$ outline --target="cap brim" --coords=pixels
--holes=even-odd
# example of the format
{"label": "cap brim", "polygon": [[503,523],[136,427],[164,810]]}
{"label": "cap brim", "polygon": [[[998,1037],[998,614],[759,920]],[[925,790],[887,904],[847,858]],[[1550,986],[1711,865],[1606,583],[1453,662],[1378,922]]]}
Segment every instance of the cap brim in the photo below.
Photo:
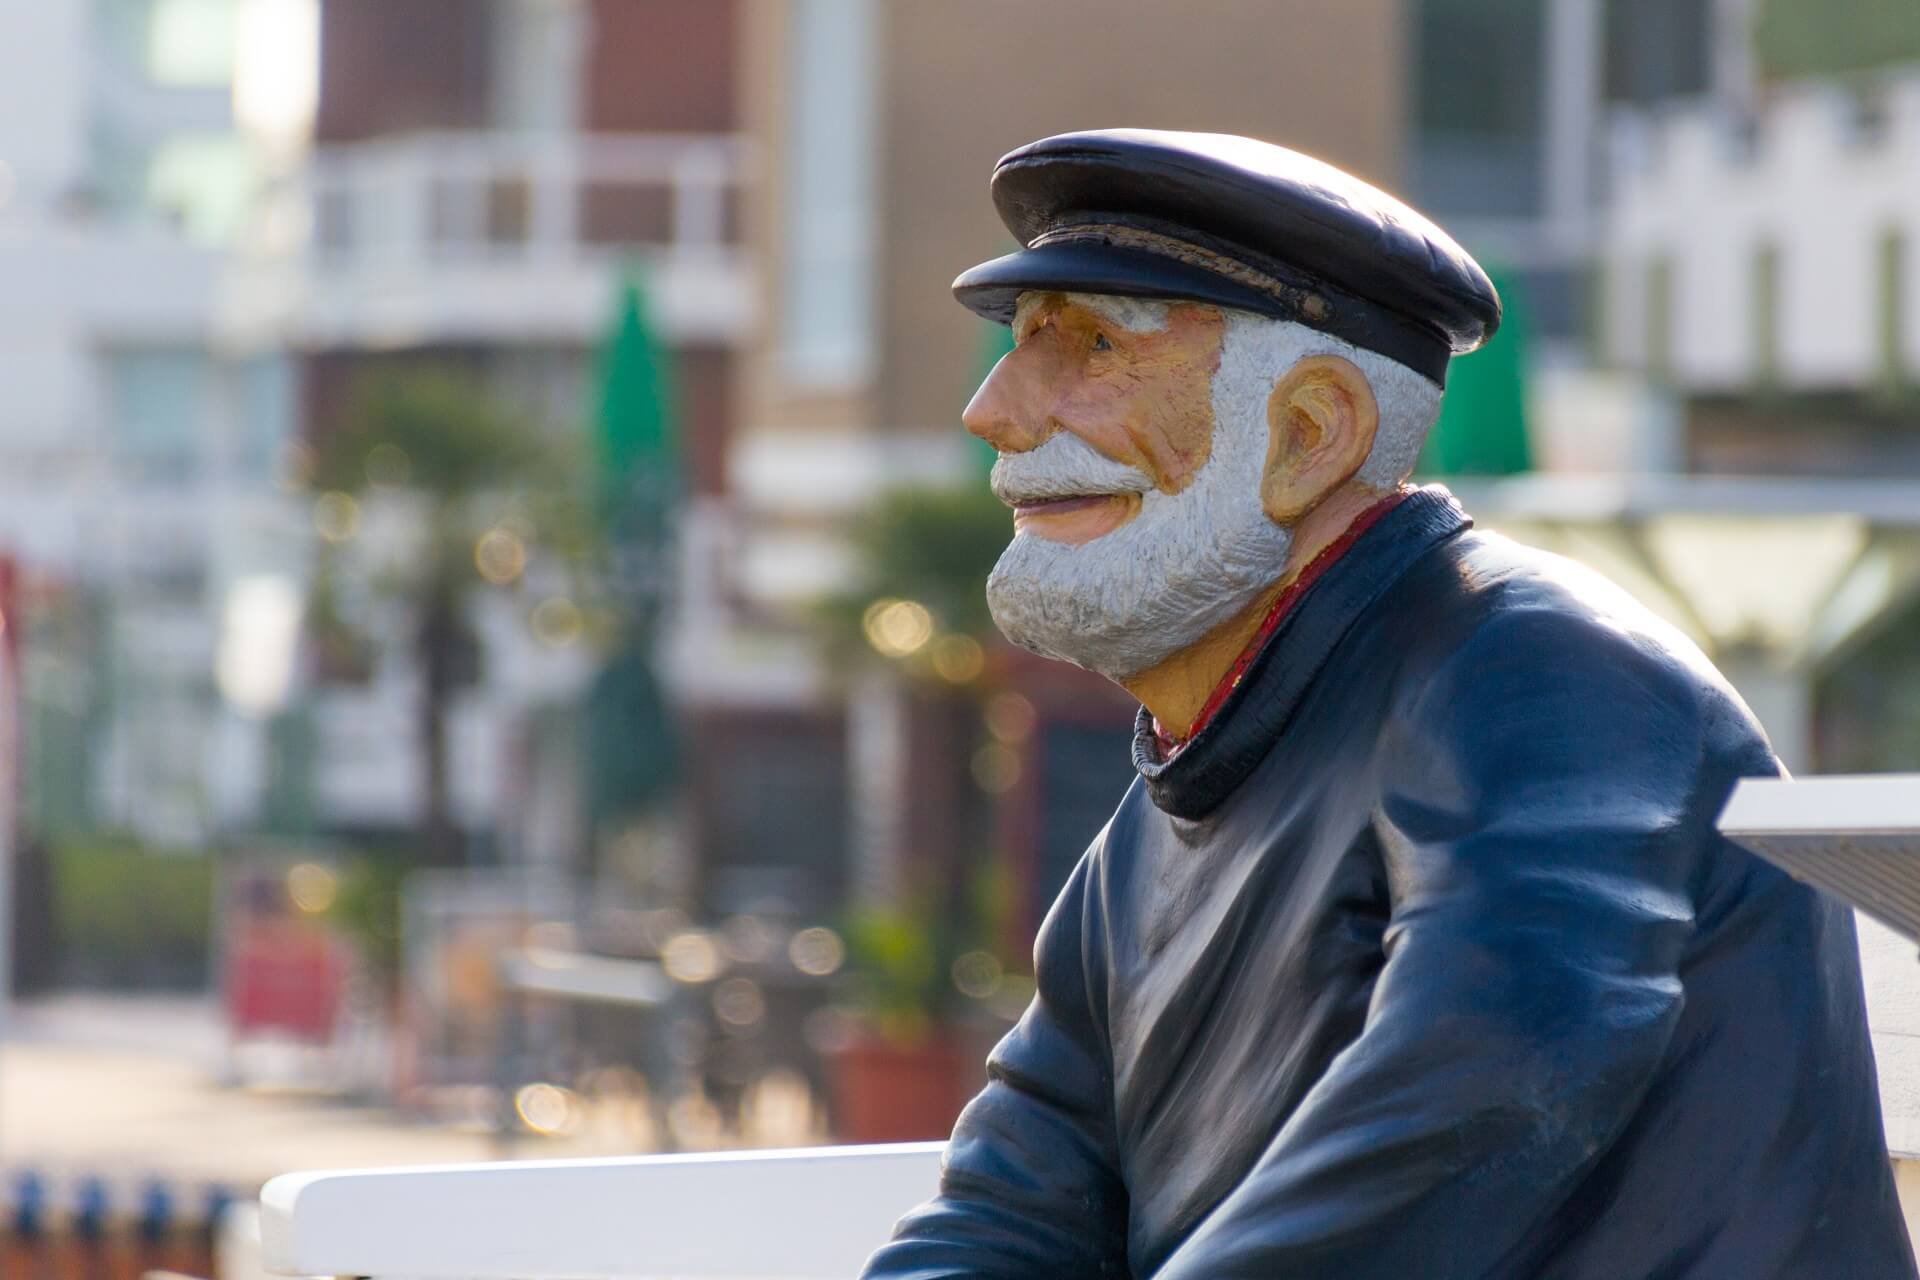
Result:
{"label": "cap brim", "polygon": [[1057,243],[1027,249],[975,266],[958,277],[952,286],[955,297],[971,311],[997,323],[1011,324],[1019,295],[1026,292],[1075,292],[1176,301],[1194,301],[1282,318],[1292,318],[1273,298],[1200,268],[1133,248],[1082,241]]}

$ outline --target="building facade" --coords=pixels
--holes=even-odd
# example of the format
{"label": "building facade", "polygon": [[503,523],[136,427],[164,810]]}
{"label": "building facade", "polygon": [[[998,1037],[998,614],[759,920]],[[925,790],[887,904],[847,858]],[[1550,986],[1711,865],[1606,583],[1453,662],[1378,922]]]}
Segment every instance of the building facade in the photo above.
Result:
{"label": "building facade", "polygon": [[284,682],[273,655],[242,657],[256,631],[286,631],[285,591],[304,559],[303,517],[273,485],[293,417],[291,368],[277,352],[239,355],[224,349],[215,318],[225,251],[242,225],[252,184],[272,158],[239,68],[250,33],[239,4],[181,0],[96,0],[9,9],[0,22],[0,329],[9,350],[9,392],[0,408],[0,542],[22,568],[26,637],[26,815],[38,827],[106,825],[131,830],[156,843],[191,844],[243,815],[249,801],[251,722],[222,686]]}

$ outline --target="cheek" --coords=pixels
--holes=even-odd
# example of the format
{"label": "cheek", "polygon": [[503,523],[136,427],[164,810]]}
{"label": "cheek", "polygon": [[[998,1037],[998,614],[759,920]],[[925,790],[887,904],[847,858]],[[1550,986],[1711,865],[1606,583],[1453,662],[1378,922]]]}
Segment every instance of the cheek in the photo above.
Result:
{"label": "cheek", "polygon": [[1133,399],[1130,421],[1133,432],[1157,462],[1163,489],[1181,490],[1209,456],[1213,426],[1213,419],[1207,380],[1183,378],[1158,379]]}
{"label": "cheek", "polygon": [[1163,492],[1175,493],[1183,490],[1210,453],[1213,424],[1211,400],[1211,369],[1183,350],[1148,353],[1128,368],[1096,373],[1085,371],[1056,383],[1054,418],[1109,458],[1145,470]]}
{"label": "cheek", "polygon": [[1106,457],[1138,467],[1147,467],[1149,460],[1143,452],[1135,429],[1140,413],[1138,389],[1114,379],[1080,379],[1060,397],[1058,418]]}
{"label": "cheek", "polygon": [[1159,489],[1171,493],[1182,491],[1209,455],[1213,424],[1208,381],[1204,378],[1156,375],[1145,377],[1113,378],[1080,391],[1069,420],[1087,425],[1081,434],[1104,454],[1147,471]]}

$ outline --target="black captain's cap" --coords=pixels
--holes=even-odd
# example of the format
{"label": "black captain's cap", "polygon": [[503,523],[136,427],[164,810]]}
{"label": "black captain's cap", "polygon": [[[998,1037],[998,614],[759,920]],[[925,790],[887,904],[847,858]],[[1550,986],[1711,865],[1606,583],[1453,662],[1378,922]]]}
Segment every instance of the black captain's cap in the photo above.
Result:
{"label": "black captain's cap", "polygon": [[1019,294],[1029,291],[1080,292],[1203,302],[1296,321],[1389,357],[1440,383],[1450,358],[1484,344],[1500,322],[1500,299],[1480,265],[1440,228],[1395,198],[1317,159],[1272,144],[1233,135],[1135,130],[1100,130],[1057,135],[1003,156],[992,176],[991,193],[1002,220],[1026,248],[968,270],[953,283],[954,294],[969,310],[1010,324]]}

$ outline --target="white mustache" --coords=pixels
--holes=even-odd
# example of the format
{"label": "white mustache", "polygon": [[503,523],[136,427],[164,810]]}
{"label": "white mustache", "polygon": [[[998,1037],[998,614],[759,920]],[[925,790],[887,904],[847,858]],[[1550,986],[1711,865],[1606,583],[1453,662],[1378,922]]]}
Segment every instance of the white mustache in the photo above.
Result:
{"label": "white mustache", "polygon": [[1021,453],[1000,453],[991,470],[989,485],[996,498],[1009,506],[1072,497],[1146,493],[1154,487],[1151,477],[1133,466],[1110,459],[1069,431],[1061,430],[1035,448]]}

